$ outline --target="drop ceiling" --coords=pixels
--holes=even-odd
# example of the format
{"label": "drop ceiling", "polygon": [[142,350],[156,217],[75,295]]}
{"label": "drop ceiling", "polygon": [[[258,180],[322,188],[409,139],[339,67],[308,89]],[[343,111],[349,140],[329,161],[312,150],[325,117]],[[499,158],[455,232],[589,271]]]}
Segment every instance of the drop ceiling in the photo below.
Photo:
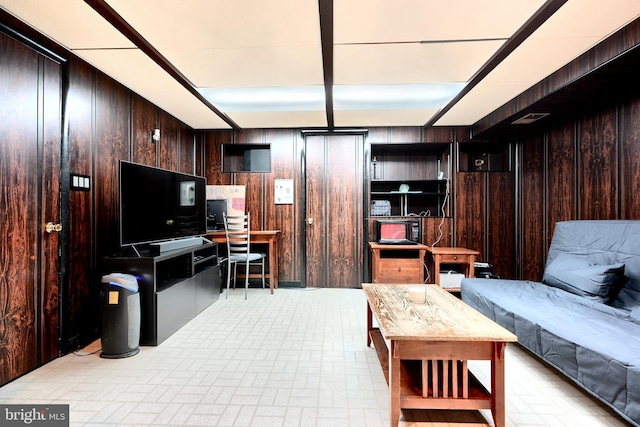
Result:
{"label": "drop ceiling", "polygon": [[627,0],[327,0],[0,0],[0,7],[41,32],[92,65],[195,129],[264,128],[334,128],[391,126],[469,126],[558,69],[640,16],[640,0]]}

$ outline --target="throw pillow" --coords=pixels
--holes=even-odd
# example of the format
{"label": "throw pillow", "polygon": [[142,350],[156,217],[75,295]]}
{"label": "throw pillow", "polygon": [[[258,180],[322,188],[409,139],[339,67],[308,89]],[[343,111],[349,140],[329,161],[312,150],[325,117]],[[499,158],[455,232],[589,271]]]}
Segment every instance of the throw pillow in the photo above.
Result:
{"label": "throw pillow", "polygon": [[618,285],[624,276],[624,264],[620,263],[609,265],[594,265],[588,262],[586,258],[568,254],[560,254],[547,266],[543,278],[543,283],[584,297],[592,300],[604,303],[609,301],[611,297],[618,289]]}

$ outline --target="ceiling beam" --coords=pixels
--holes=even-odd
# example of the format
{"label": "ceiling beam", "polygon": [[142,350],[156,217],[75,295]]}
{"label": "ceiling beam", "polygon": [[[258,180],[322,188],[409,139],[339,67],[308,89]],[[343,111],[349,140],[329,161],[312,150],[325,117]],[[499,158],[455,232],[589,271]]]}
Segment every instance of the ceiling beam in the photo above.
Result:
{"label": "ceiling beam", "polygon": [[240,126],[225,114],[219,110],[204,97],[197,89],[193,83],[177,69],[139,33],[112,8],[107,4],[105,0],[83,0],[93,9],[136,46],[180,84],[230,126],[235,130],[241,130]]}
{"label": "ceiling beam", "polygon": [[319,6],[319,10],[323,66],[325,97],[325,105],[327,120],[327,125],[328,129],[334,129],[333,87],[333,69],[334,63],[333,44],[333,0],[318,0]]}
{"label": "ceiling beam", "polygon": [[431,118],[424,126],[428,127],[432,126],[436,122],[468,93],[476,86],[508,56],[513,52],[533,33],[569,0],[548,0],[545,4],[531,17],[524,24],[482,67],[473,75],[468,83],[461,92]]}

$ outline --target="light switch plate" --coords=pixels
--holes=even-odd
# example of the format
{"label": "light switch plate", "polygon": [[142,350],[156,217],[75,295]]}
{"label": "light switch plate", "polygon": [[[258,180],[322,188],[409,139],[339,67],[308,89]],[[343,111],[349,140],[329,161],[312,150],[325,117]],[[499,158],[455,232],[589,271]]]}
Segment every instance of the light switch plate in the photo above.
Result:
{"label": "light switch plate", "polygon": [[80,191],[90,191],[90,177],[87,175],[75,174],[71,173],[71,190]]}

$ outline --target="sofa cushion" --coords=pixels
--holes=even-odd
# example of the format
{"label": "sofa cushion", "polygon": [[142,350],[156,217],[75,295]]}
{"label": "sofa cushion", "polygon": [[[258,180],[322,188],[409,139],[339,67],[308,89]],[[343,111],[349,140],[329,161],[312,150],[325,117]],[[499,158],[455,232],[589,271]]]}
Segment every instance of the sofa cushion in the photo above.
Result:
{"label": "sofa cushion", "polygon": [[624,263],[605,265],[595,265],[589,262],[586,257],[563,253],[559,255],[546,267],[542,282],[550,286],[553,286],[598,302],[606,303],[617,292],[624,276]]}
{"label": "sofa cushion", "polygon": [[625,282],[609,304],[614,307],[626,310],[631,310],[640,304],[640,238],[640,220],[576,220],[556,223],[552,241],[549,250],[546,264],[548,265],[561,253],[568,253],[584,257],[593,264],[601,265],[619,263],[625,263]]}
{"label": "sofa cushion", "polygon": [[635,426],[640,427],[640,353],[640,320],[634,319],[628,310],[623,310],[570,293],[558,288],[531,281],[480,279],[464,278],[461,284],[461,297],[463,301],[517,335],[519,343],[550,364],[593,395],[604,402]]}

